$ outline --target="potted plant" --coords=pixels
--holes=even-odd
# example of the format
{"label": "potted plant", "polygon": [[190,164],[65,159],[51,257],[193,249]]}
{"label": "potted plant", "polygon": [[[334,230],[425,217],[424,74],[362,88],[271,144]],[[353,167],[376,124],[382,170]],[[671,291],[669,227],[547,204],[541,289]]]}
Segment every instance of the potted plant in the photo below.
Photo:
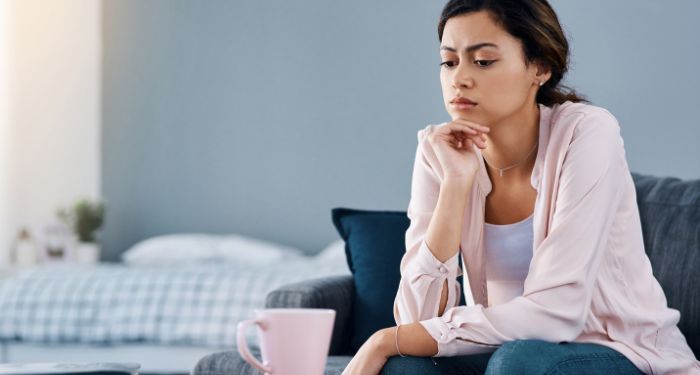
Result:
{"label": "potted plant", "polygon": [[57,214],[73,231],[77,238],[78,242],[75,249],[75,258],[78,263],[86,263],[90,264],[98,262],[100,255],[100,248],[97,242],[97,232],[103,224],[105,207],[103,203],[99,201],[91,201],[87,199],[82,199],[77,201],[71,209],[67,209],[63,208],[58,210]]}

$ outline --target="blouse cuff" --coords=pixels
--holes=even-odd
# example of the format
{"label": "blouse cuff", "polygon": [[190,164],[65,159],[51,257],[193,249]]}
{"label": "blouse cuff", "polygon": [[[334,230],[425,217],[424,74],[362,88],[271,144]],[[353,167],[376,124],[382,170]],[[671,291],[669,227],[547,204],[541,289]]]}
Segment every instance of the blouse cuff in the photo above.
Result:
{"label": "blouse cuff", "polygon": [[458,251],[449,259],[443,263],[435,257],[433,253],[429,248],[425,240],[422,240],[418,251],[417,262],[419,267],[422,272],[435,276],[435,277],[448,276],[455,278],[460,275],[458,273],[459,263],[459,257],[460,251]]}
{"label": "blouse cuff", "polygon": [[[478,323],[484,320],[480,305],[475,306],[462,306],[449,309],[441,316],[419,321],[419,322],[437,343],[438,349],[438,353],[434,357],[465,355],[492,352],[497,349],[500,345],[479,332],[479,327],[483,325]],[[467,328],[460,328],[465,324]],[[507,340],[502,337],[503,342]],[[474,324],[469,327],[470,323]]]}
{"label": "blouse cuff", "polygon": [[448,356],[450,355],[450,347],[449,343],[454,339],[451,334],[450,326],[440,317],[430,318],[419,322],[437,343],[438,351],[435,357]]}

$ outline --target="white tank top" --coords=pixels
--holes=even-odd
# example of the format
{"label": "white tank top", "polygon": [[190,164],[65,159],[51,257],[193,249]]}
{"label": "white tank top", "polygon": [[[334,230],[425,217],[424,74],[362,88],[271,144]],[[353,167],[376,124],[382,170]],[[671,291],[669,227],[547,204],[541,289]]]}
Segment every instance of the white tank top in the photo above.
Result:
{"label": "white tank top", "polygon": [[527,218],[515,223],[502,225],[484,223],[484,241],[486,260],[486,274],[489,306],[507,302],[514,298],[523,294],[524,281],[528,272],[533,253],[532,245],[533,241],[533,214]]}

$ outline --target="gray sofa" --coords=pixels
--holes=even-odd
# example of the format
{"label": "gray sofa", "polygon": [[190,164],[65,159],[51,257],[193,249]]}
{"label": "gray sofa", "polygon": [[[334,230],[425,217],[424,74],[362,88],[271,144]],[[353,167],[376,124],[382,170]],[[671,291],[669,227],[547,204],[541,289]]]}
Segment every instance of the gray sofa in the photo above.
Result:
{"label": "gray sofa", "polygon": [[[700,271],[700,217],[700,180],[684,181],[676,178],[652,176],[632,173],[635,184],[644,237],[645,249],[651,261],[654,274],[665,291],[669,305],[682,313],[679,326],[696,356],[700,353]],[[352,329],[350,315],[354,292],[354,281],[352,276],[340,276],[311,280],[286,286],[271,292],[266,299],[266,307],[334,308],[337,313],[325,374],[340,374],[352,357],[347,340]],[[260,374],[240,358],[236,350],[210,354],[198,361],[192,372],[196,375],[253,374]],[[253,353],[259,358],[259,350],[252,348]]]}

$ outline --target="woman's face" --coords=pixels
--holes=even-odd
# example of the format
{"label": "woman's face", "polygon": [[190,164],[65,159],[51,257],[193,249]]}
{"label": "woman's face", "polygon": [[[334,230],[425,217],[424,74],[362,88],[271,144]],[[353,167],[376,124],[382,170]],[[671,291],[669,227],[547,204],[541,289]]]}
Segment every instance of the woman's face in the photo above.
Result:
{"label": "woman's face", "polygon": [[[442,64],[440,68],[440,78],[445,106],[452,119],[464,119],[488,126],[518,113],[522,109],[534,104],[539,81],[544,80],[549,76],[538,76],[536,63],[526,66],[521,42],[495,23],[487,12],[479,11],[450,18],[445,24],[440,50]],[[466,109],[457,108],[451,102],[458,95],[477,103],[474,107]],[[479,47],[483,42],[490,44]]]}

